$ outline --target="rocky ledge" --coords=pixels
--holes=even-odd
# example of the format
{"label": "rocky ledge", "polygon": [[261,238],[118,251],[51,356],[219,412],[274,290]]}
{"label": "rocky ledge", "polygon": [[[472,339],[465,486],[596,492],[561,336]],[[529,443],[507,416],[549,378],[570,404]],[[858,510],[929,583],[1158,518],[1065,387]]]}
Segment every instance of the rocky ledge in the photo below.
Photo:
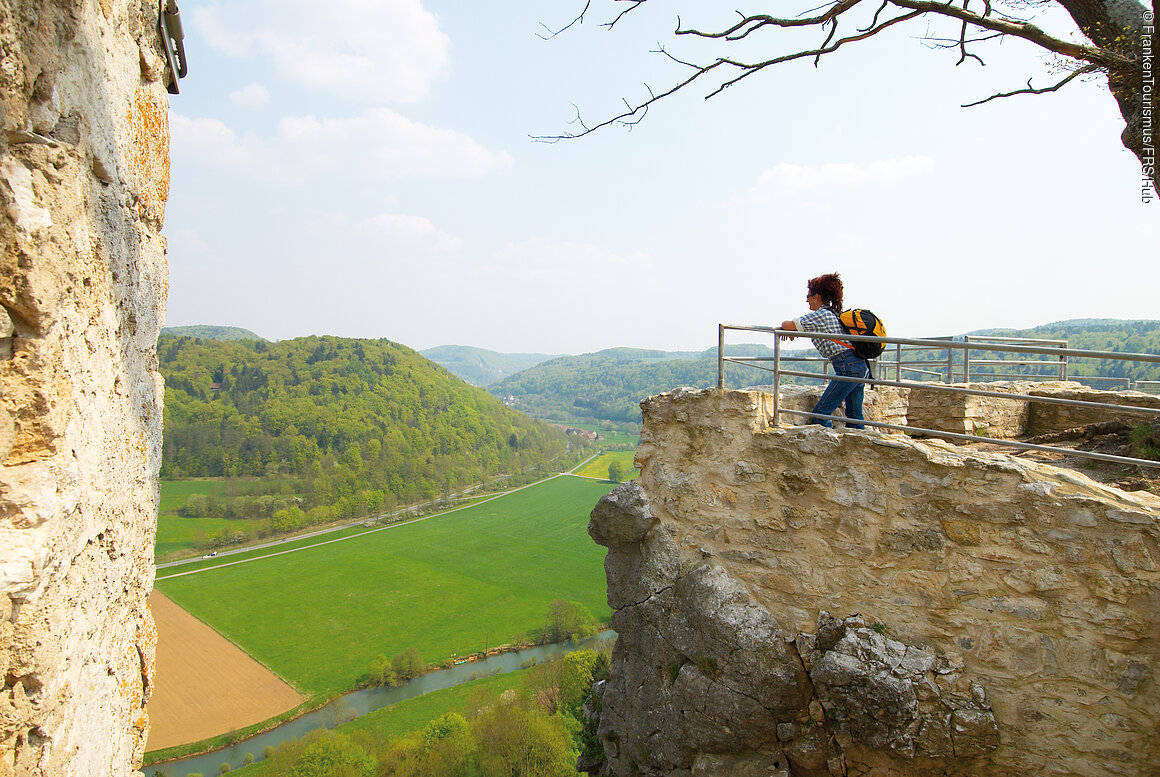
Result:
{"label": "rocky ledge", "polygon": [[1146,494],[1127,494],[1055,467],[878,433],[771,427],[763,395],[753,392],[683,390],[645,401],[639,480],[616,488],[593,511],[588,532],[609,550],[605,563],[617,642],[610,679],[598,689],[599,733],[609,772],[620,776],[781,775],[785,777],[1058,774],[1149,774],[1160,755],[1160,697],[1154,672],[1160,629],[1160,500]]}

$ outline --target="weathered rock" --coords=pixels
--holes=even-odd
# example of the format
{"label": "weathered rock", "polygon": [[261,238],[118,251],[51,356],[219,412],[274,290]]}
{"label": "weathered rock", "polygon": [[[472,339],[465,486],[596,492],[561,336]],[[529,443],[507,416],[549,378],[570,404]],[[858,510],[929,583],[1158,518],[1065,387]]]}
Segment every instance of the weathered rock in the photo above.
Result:
{"label": "weathered rock", "polygon": [[111,0],[95,3],[6,0],[0,2],[0,231],[4,235],[0,264],[0,652],[5,689],[0,699],[0,775],[129,775],[140,765],[149,726],[143,708],[152,686],[155,634],[145,600],[151,585],[161,431],[161,380],[156,370],[155,342],[163,319],[166,273],[161,225],[168,188],[168,99],[159,74],[142,72],[143,55],[161,56],[156,4]]}
{"label": "weathered rock", "polygon": [[772,428],[768,394],[711,390],[665,394],[645,401],[638,485],[594,509],[594,536],[609,540],[609,596],[618,637],[598,730],[616,775],[679,775],[782,768],[761,759],[785,756],[792,777],[834,775],[1004,777],[1014,774],[1148,774],[1160,757],[1160,690],[1154,668],[1160,655],[1160,500],[1150,494],[1119,492],[1075,473],[1009,456],[980,453],[871,431],[842,433],[815,427]]}
{"label": "weathered rock", "polygon": [[[1021,436],[1028,427],[1029,405],[1027,400],[963,394],[932,388],[915,388],[911,393],[908,411],[908,423],[914,427],[1007,439]],[[952,384],[953,388],[985,391],[1006,394],[1025,394],[1037,384],[1031,381],[997,381],[984,383]]]}

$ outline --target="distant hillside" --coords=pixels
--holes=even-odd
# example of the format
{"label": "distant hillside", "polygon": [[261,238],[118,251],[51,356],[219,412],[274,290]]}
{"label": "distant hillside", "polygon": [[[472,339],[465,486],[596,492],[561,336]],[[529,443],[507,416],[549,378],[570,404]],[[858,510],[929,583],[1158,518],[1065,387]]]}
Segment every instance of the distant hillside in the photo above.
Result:
{"label": "distant hillside", "polygon": [[226,341],[247,340],[265,340],[262,337],[246,329],[238,327],[205,325],[194,325],[190,326],[170,327],[163,327],[160,334]]}
{"label": "distant hillside", "polygon": [[500,353],[470,346],[443,345],[418,352],[424,357],[442,366],[459,377],[475,386],[485,386],[546,361],[558,357],[553,355],[530,353]]}
{"label": "distant hillside", "polygon": [[[702,352],[668,352],[626,348],[617,348],[590,354],[563,357],[542,363],[487,387],[492,393],[505,398],[511,397],[515,407],[538,418],[571,423],[610,421],[621,424],[639,423],[639,403],[643,398],[682,386],[706,387],[717,383],[716,347]],[[1160,321],[1135,321],[1104,319],[1083,319],[1057,322],[1026,330],[1004,329],[979,330],[968,334],[1067,340],[1070,347],[1095,350],[1160,354]],[[1130,365],[1112,360],[1072,361],[1068,375],[1079,378],[1087,376],[1129,377],[1135,380],[1160,380],[1160,365]],[[755,369],[726,365],[726,385],[735,388],[764,383],[763,374]],[[729,346],[729,352],[755,356],[773,355],[767,346]],[[978,351],[972,358],[1020,358],[1015,356]],[[1035,368],[1003,367],[1004,372],[1031,374]],[[793,369],[815,372],[816,364],[796,364]],[[934,351],[914,357],[936,360]],[[795,353],[814,356],[812,349],[802,351],[795,348]]]}
{"label": "distant hillside", "polygon": [[[1028,329],[991,329],[972,332],[969,335],[1015,337],[1067,340],[1069,348],[1127,353],[1160,354],[1160,320],[1075,319],[1051,323]],[[1134,380],[1160,380],[1160,365],[1136,364],[1110,359],[1071,359],[1068,368],[1069,377],[1080,378],[1088,377],[1127,378]],[[972,354],[972,358],[991,358],[1008,359],[1019,358],[1013,355],[992,353]],[[1015,372],[1024,373],[1026,369],[1016,367]]]}
{"label": "distant hillside", "polygon": [[1114,345],[1128,346],[1129,342],[1134,343],[1131,347],[1124,347],[1119,350],[1143,353],[1147,352],[1156,353],[1160,342],[1160,320],[1076,319],[1050,323],[1027,329],[991,329],[972,331],[967,334],[978,335],[1028,337],[1051,339],[1068,339],[1070,347],[1101,350],[1115,350]]}
{"label": "distant hillside", "polygon": [[274,481],[283,476],[293,479],[296,493],[304,494],[305,506],[344,502],[353,514],[450,493],[460,486],[534,466],[566,450],[563,432],[508,408],[484,390],[470,386],[407,347],[385,340],[358,340],[329,337],[309,337],[270,343],[260,340],[221,341],[162,335],[158,344],[159,367],[166,383],[162,477],[255,476]]}
{"label": "distant hillside", "polygon": [[[707,387],[717,383],[717,353],[715,347],[701,352],[669,352],[627,348],[615,348],[591,354],[561,357],[538,365],[488,387],[497,396],[514,399],[514,407],[536,417],[559,422],[584,423],[607,420],[623,424],[638,424],[640,420],[639,402],[645,397],[684,386]],[[726,365],[726,385],[737,388],[762,382],[762,372],[733,365]],[[757,356],[772,356],[772,349],[762,345],[729,345],[727,353]]]}

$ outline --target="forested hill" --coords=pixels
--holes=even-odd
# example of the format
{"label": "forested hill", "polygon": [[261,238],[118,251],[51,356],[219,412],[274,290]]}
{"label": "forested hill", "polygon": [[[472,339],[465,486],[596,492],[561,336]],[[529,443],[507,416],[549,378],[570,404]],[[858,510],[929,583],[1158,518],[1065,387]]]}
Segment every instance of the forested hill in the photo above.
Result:
{"label": "forested hill", "polygon": [[[625,348],[616,348],[591,354],[563,357],[543,363],[488,387],[497,396],[515,398],[515,407],[535,417],[564,422],[610,421],[623,424],[640,424],[640,400],[654,394],[684,386],[705,387],[717,384],[717,348],[699,352],[670,352]],[[762,373],[728,364],[726,372],[727,386],[738,387],[762,382]],[[758,356],[772,356],[772,348],[760,345],[728,346],[727,352]]]}
{"label": "forested hill", "polygon": [[376,501],[417,501],[503,473],[518,472],[563,452],[567,446],[562,432],[507,408],[484,390],[470,386],[407,347],[388,341],[309,337],[271,343],[259,340],[222,341],[162,335],[158,344],[159,365],[166,382],[162,477],[231,476],[291,476],[316,503],[348,495],[371,484],[380,492]]}
{"label": "forested hill", "polygon": [[967,334],[974,335],[1025,337],[1048,339],[1066,339],[1070,348],[1140,353],[1160,353],[1160,320],[1075,319],[1051,323],[1028,329],[996,329],[978,330]]}
{"label": "forested hill", "polygon": [[424,357],[444,367],[467,382],[477,386],[485,386],[558,356],[533,353],[501,353],[471,346],[445,345],[418,352]]}
{"label": "forested hill", "polygon": [[261,340],[265,339],[249,330],[238,327],[210,325],[191,325],[176,327],[164,327],[161,331],[161,335],[168,335],[220,340]]}

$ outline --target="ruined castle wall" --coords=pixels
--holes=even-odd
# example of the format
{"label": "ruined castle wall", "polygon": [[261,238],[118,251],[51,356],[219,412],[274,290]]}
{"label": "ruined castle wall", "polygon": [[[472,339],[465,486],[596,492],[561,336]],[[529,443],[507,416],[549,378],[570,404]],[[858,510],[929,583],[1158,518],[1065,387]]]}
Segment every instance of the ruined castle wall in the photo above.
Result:
{"label": "ruined castle wall", "polygon": [[145,599],[151,587],[161,429],[161,380],[156,368],[155,343],[162,320],[166,287],[165,246],[160,231],[168,189],[168,105],[155,2],[127,0],[0,0],[0,299],[0,658],[4,688],[0,700],[0,775],[127,775],[139,766],[148,728],[144,707],[152,679],[154,632]]}
{"label": "ruined castle wall", "polygon": [[[1151,420],[1155,414],[1096,407],[1071,406],[1052,402],[961,394],[930,389],[910,390],[906,412],[910,425],[929,429],[1010,439],[1029,434],[1047,434],[1114,419],[1134,423]],[[1072,381],[997,381],[954,385],[959,388],[1110,405],[1160,409],[1160,397],[1136,391],[1100,391]]]}
{"label": "ruined castle wall", "polygon": [[921,777],[925,775],[1155,775],[1160,761],[1160,677],[1160,498],[1114,490],[1075,473],[1003,455],[974,453],[898,435],[769,425],[769,398],[754,391],[676,391],[645,401],[639,482],[620,486],[594,509],[589,533],[610,550],[605,562],[617,641],[611,678],[603,687],[600,735],[616,775],[733,775]]}

